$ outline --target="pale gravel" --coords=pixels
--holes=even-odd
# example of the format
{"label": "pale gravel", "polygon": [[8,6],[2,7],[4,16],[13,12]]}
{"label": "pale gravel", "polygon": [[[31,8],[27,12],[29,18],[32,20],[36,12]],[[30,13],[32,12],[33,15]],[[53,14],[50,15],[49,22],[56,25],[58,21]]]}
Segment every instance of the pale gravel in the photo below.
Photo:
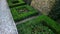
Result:
{"label": "pale gravel", "polygon": [[6,0],[0,0],[0,34],[18,34],[16,26],[13,19],[11,14],[10,11],[10,10],[7,4]]}

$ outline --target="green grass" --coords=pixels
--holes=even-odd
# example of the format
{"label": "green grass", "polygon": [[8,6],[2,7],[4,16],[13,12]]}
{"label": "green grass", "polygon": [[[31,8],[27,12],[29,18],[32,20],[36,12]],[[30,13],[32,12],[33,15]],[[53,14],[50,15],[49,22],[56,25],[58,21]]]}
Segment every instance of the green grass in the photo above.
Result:
{"label": "green grass", "polygon": [[[14,20],[15,20],[15,22],[22,20],[29,17],[37,15],[39,12],[30,6],[26,5],[22,6],[20,6],[13,8],[11,8],[11,12]],[[25,11],[22,11],[20,13],[20,10],[23,10]],[[26,11],[24,9],[28,10]]]}
{"label": "green grass", "polygon": [[[34,29],[34,31],[33,34],[37,34],[37,33],[40,34],[41,33],[41,34],[47,34],[48,33],[48,34],[54,34],[55,32],[53,33],[53,30],[51,31],[51,29],[48,28],[50,27],[55,30],[54,31],[56,31],[57,32],[57,34],[60,34],[60,25],[54,21],[53,20],[46,16],[45,15],[42,15],[35,18],[35,19],[32,19],[33,20],[28,21],[21,24],[19,24],[17,25],[17,29],[18,29],[19,34],[31,34],[33,30]],[[46,30],[46,32],[41,32],[42,31],[42,29],[45,29]],[[47,25],[47,26],[43,26],[42,24],[44,24],[45,23],[45,25]],[[43,23],[41,21],[46,21]],[[48,33],[49,31],[50,33]],[[48,27],[48,26],[50,26]],[[35,27],[37,27],[35,28]],[[34,28],[32,29],[32,28]],[[34,33],[34,32],[36,32]],[[34,29],[35,28],[35,29]],[[36,29],[37,28],[37,29]],[[36,30],[35,29],[36,29]],[[47,33],[46,32],[47,32]]]}

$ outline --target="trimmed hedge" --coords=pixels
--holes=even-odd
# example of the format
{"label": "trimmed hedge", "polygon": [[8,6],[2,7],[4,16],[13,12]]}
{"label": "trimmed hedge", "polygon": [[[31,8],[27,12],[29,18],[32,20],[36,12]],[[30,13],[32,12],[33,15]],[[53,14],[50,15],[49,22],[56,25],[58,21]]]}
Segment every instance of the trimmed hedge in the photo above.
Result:
{"label": "trimmed hedge", "polygon": [[[31,16],[34,16],[40,13],[36,10],[33,8],[31,6],[25,5],[24,6],[18,6],[18,7],[11,8],[11,12],[15,22],[25,19],[25,18],[31,17]],[[22,10],[21,12],[18,11]],[[25,11],[25,9],[28,11]],[[24,11],[23,11],[24,10]]]}
{"label": "trimmed hedge", "polygon": [[44,15],[42,15],[41,18],[45,19],[43,20],[47,22],[48,26],[49,26],[55,30],[56,30],[57,34],[60,34],[60,24],[59,24],[50,18]]}
{"label": "trimmed hedge", "polygon": [[[19,34],[33,34],[31,33],[32,32],[32,28],[37,27],[38,29],[37,28],[35,33],[39,32],[37,30],[39,30],[40,33],[39,34],[41,33],[40,31],[41,29],[39,30],[40,27],[43,27],[44,28],[44,26],[46,26],[45,28],[46,28],[47,31],[50,30],[50,32],[52,32],[52,33],[48,33],[48,34],[54,34],[55,33],[55,34],[60,34],[60,25],[48,17],[44,15],[42,15],[35,18],[35,19],[32,19],[33,20],[28,21],[21,24],[17,24],[17,29],[18,29]],[[41,21],[45,21],[44,23],[41,23]],[[50,29],[48,29],[46,27],[48,27],[48,28],[52,28],[51,30]],[[39,26],[43,24],[44,26]],[[52,30],[53,28],[54,30]],[[54,31],[52,32],[52,31]],[[43,32],[45,34],[45,33]],[[53,32],[55,32],[53,33]],[[45,24],[45,25],[44,25]],[[47,26],[46,25],[47,25]],[[52,31],[51,31],[52,30]]]}
{"label": "trimmed hedge", "polygon": [[9,7],[13,7],[23,5],[26,3],[22,0],[7,0]]}

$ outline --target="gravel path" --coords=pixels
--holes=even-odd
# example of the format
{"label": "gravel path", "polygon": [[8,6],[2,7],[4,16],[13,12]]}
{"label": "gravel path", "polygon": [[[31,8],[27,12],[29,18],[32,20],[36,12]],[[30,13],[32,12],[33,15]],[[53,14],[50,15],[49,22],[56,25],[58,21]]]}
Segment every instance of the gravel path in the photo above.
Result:
{"label": "gravel path", "polygon": [[38,16],[33,16],[29,18],[23,20],[19,22],[16,22],[16,26],[18,24],[20,24],[33,19],[41,15],[36,15]]}
{"label": "gravel path", "polygon": [[13,20],[8,6],[6,0],[0,0],[0,34],[18,34],[17,31],[16,26]]}

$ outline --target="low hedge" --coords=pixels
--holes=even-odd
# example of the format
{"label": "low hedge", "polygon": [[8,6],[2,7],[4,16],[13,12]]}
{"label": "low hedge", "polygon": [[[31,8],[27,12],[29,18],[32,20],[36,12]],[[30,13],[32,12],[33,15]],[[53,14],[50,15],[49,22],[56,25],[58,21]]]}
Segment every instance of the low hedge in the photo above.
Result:
{"label": "low hedge", "polygon": [[[41,29],[39,30],[40,27],[43,27],[44,28],[44,26],[46,26],[45,28],[46,28],[47,31],[50,30],[51,33],[48,33],[48,34],[60,34],[60,24],[57,23],[48,17],[44,15],[42,15],[35,18],[35,19],[32,19],[32,20],[23,23],[25,23],[17,24],[17,29],[18,29],[19,34],[32,34],[32,28],[37,27],[38,29],[37,28],[35,33],[39,32]],[[45,21],[44,23],[41,23],[41,21]],[[38,26],[43,24],[43,26]],[[48,27],[49,29],[47,29],[46,27]],[[39,30],[38,32],[37,30]],[[46,34],[43,32],[44,34]],[[39,33],[40,34],[41,32]],[[46,24],[44,25],[44,24]],[[52,32],[52,31],[54,31]],[[47,25],[47,26],[46,25]],[[34,30],[34,29],[33,29]],[[53,29],[53,30],[52,30]],[[52,31],[51,30],[52,30]],[[54,33],[53,33],[54,32]]]}
{"label": "low hedge", "polygon": [[13,7],[18,6],[25,4],[26,3],[22,0],[7,0],[9,7]]}
{"label": "low hedge", "polygon": [[[22,6],[20,6],[13,8],[11,8],[11,12],[13,17],[15,21],[15,22],[25,19],[29,17],[34,16],[38,14],[39,14],[39,12],[30,6],[26,5]],[[22,10],[26,9],[27,11],[26,12],[24,11],[19,12],[19,10],[23,9]]]}
{"label": "low hedge", "polygon": [[48,26],[55,30],[57,33],[55,34],[60,34],[60,24],[59,24],[50,18],[44,15],[42,15],[41,18],[44,19],[44,22],[45,20],[47,25],[48,23]]}

